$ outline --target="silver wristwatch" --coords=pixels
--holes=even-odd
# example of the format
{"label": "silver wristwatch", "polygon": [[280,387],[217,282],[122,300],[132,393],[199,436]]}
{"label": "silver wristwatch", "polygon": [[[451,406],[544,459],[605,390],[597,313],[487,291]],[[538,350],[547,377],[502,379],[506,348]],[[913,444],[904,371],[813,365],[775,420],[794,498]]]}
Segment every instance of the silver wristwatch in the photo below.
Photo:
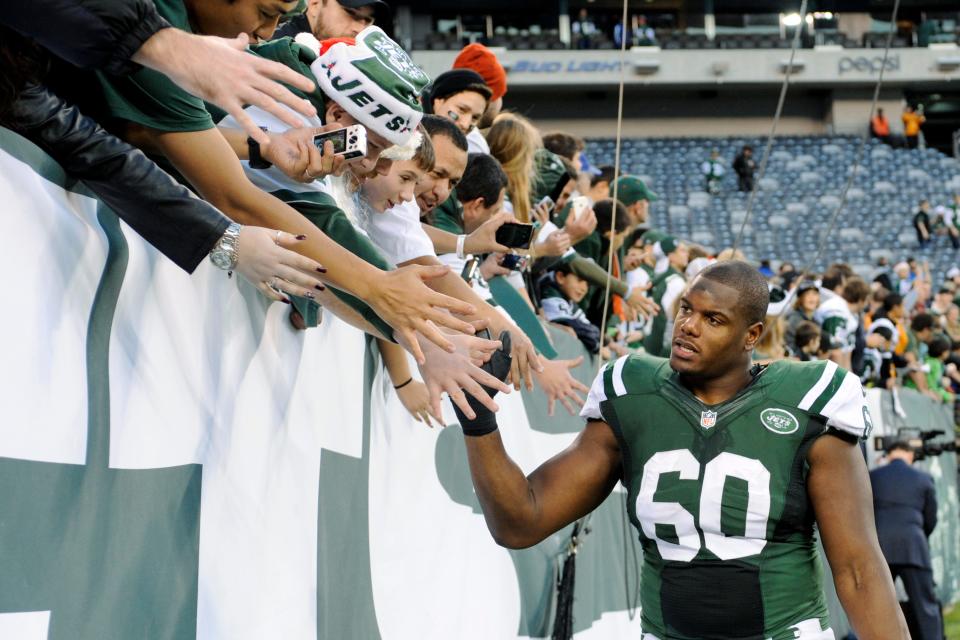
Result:
{"label": "silver wristwatch", "polygon": [[230,224],[222,236],[209,254],[210,259],[213,264],[220,269],[227,271],[231,271],[235,269],[237,264],[239,255],[238,244],[241,225],[235,222]]}

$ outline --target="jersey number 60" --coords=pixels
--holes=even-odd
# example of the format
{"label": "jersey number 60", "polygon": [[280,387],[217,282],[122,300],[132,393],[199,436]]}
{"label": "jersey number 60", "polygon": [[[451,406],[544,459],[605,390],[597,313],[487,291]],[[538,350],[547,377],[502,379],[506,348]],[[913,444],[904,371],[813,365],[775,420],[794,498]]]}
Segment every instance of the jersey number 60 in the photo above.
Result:
{"label": "jersey number 60", "polygon": [[[694,481],[699,478],[700,464],[689,450],[680,449],[655,453],[645,465],[636,503],[636,514],[645,535],[656,542],[661,557],[665,560],[688,562],[693,560],[701,549],[701,532],[704,547],[722,560],[741,558],[758,554],[764,547],[770,507],[770,473],[760,461],[724,451],[705,465],[700,499],[699,530],[692,514],[677,502],[657,502],[653,500],[661,475],[665,473],[679,473],[680,479]],[[727,477],[734,477],[746,481],[748,488],[748,501],[744,536],[727,536],[721,530],[722,494]],[[677,543],[666,541],[656,535],[656,524],[673,525],[678,539]]]}

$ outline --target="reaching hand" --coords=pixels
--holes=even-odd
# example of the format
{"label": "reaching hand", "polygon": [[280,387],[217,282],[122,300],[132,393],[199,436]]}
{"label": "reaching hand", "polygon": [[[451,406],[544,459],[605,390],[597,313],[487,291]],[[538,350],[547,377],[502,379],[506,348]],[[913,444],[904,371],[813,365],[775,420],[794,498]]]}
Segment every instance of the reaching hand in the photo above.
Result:
{"label": "reaching hand", "polygon": [[540,202],[531,209],[531,216],[536,220],[540,222],[541,228],[548,222],[550,221],[550,216],[552,208],[544,202]]}
{"label": "reaching hand", "polygon": [[569,370],[578,367],[583,361],[583,356],[570,360],[543,360],[543,372],[536,375],[537,381],[547,395],[548,401],[548,416],[554,416],[555,403],[558,399],[571,415],[576,416],[585,399],[576,392],[589,393],[589,388],[571,375]]}
{"label": "reaching hand", "polygon": [[417,380],[413,380],[396,391],[398,398],[406,409],[417,422],[423,422],[429,427],[433,427],[433,420],[436,420],[438,426],[443,426],[443,420],[437,415],[433,415],[431,407],[429,392],[425,384]]}
{"label": "reaching hand", "polygon": [[253,284],[267,297],[274,300],[287,301],[280,291],[295,295],[314,298],[314,290],[322,291],[324,287],[317,275],[326,271],[320,264],[291,250],[303,240],[306,236],[294,236],[288,233],[260,227],[242,226],[239,234],[236,272]]}
{"label": "reaching hand", "polygon": [[286,83],[307,93],[315,89],[313,82],[285,65],[248,53],[249,37],[242,33],[233,39],[190,34],[175,28],[164,28],[147,40],[132,57],[133,61],[163,73],[183,89],[202,99],[220,106],[236,119],[248,134],[262,144],[270,142],[265,134],[244,111],[245,105],[253,105],[261,108],[293,127],[302,126],[302,120],[283,105],[308,117],[316,116],[316,109],[307,101],[298,97],[280,83]]}
{"label": "reaching hand", "polygon": [[510,276],[511,270],[500,265],[500,260],[504,254],[498,253],[490,253],[484,260],[479,267],[479,271],[484,280],[488,281],[494,277],[499,276]]}
{"label": "reaching hand", "polygon": [[421,366],[424,362],[424,354],[417,340],[418,332],[431,342],[448,351],[454,351],[455,344],[439,330],[437,324],[457,332],[474,334],[474,326],[457,318],[450,313],[468,316],[474,315],[476,311],[473,305],[431,290],[423,281],[444,276],[450,269],[445,266],[432,266],[410,265],[391,271],[385,272],[369,284],[371,291],[366,301],[380,317],[394,328],[397,339],[404,343]]}
{"label": "reaching hand", "polygon": [[571,247],[571,240],[568,234],[564,231],[560,230],[556,230],[547,237],[547,239],[537,244],[537,254],[543,256],[560,257]]}
{"label": "reaching hand", "polygon": [[533,390],[533,376],[531,371],[539,373],[544,371],[543,363],[532,342],[522,330],[500,314],[496,313],[489,324],[492,335],[499,335],[504,332],[510,333],[511,342],[511,362],[510,381],[516,390],[520,390],[524,384],[529,392]]}
{"label": "reaching hand", "polygon": [[645,293],[650,287],[650,283],[643,287],[635,287],[628,298],[625,301],[630,309],[635,313],[638,313],[646,317],[653,316],[660,312],[660,307],[656,302],[646,296]]}
{"label": "reaching hand", "polygon": [[592,207],[584,210],[576,219],[571,212],[568,216],[564,225],[563,230],[568,234],[571,244],[575,245],[590,235],[597,228],[597,220]]}
{"label": "reaching hand", "polygon": [[500,244],[496,240],[496,231],[506,222],[514,222],[515,218],[511,214],[504,212],[497,213],[466,237],[464,245],[465,254],[483,254],[493,252],[505,253],[510,251],[510,248]]}
{"label": "reaching hand", "polygon": [[282,133],[269,133],[270,143],[261,147],[261,155],[292,179],[304,183],[309,183],[330,175],[340,175],[346,167],[344,158],[335,154],[333,143],[329,141],[325,142],[322,153],[313,143],[313,139],[317,134],[344,128],[337,123],[320,127],[302,127],[290,129]]}
{"label": "reaching hand", "polygon": [[480,384],[507,393],[511,391],[510,387],[485,371],[478,366],[484,358],[476,359],[477,355],[482,353],[487,360],[501,346],[500,342],[460,334],[449,336],[457,348],[452,353],[441,350],[429,341],[422,340],[422,346],[427,356],[426,362],[419,367],[423,379],[429,392],[431,413],[436,416],[441,415],[440,405],[441,393],[446,392],[453,403],[470,418],[474,419],[475,415],[466,398],[467,392],[492,412],[499,411],[497,406]]}

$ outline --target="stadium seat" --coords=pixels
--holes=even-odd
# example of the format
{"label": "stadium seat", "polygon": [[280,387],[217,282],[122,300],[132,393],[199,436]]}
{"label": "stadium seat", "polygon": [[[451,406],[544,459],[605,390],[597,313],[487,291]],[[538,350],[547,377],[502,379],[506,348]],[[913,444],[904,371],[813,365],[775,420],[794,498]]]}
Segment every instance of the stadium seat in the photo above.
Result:
{"label": "stadium seat", "polygon": [[[825,238],[825,251],[817,270],[836,260],[846,260],[866,272],[881,257],[893,262],[911,254],[929,259],[935,279],[940,278],[958,261],[945,238],[935,237],[935,249],[919,251],[910,221],[918,200],[928,198],[934,206],[949,204],[954,192],[960,192],[960,163],[932,149],[918,150],[895,149],[870,140],[840,213],[838,228],[826,239],[826,229],[850,177],[861,139],[851,136],[778,136],[740,245],[750,259],[785,259],[805,264]],[[706,195],[698,167],[714,148],[730,163],[743,144],[751,144],[760,156],[766,139],[741,137],[701,138],[651,138],[623,141],[622,152],[623,170],[640,176],[661,198],[650,207],[651,224],[716,250],[733,245],[745,218],[750,194],[736,191],[736,178],[731,169],[723,181],[720,195]],[[615,146],[613,138],[588,140],[587,154],[595,165],[613,163]]]}

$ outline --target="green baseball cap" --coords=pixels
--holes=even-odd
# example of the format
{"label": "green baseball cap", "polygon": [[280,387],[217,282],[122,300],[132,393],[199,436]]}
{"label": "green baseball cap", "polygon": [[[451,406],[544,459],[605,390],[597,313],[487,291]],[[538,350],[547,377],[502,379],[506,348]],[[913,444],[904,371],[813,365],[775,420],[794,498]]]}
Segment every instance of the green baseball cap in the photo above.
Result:
{"label": "green baseball cap", "polygon": [[662,232],[652,229],[645,232],[640,236],[644,246],[654,245],[667,235]]}
{"label": "green baseball cap", "polygon": [[667,256],[677,250],[680,244],[678,240],[672,236],[668,235],[663,235],[658,242],[661,250],[664,256]]}
{"label": "green baseball cap", "polygon": [[616,187],[617,199],[626,206],[630,206],[641,200],[645,200],[651,202],[658,200],[658,196],[648,188],[644,182],[637,177],[628,175],[619,177],[616,182],[610,186],[610,194],[612,198]]}

